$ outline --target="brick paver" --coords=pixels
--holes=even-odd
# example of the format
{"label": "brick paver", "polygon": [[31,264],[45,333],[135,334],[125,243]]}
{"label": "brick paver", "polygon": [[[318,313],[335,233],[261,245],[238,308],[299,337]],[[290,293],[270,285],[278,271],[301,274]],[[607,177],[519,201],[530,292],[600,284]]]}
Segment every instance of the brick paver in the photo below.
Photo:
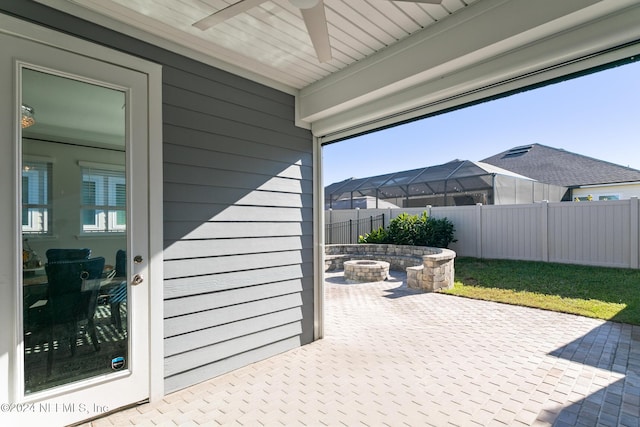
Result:
{"label": "brick paver", "polygon": [[160,402],[127,409],[87,424],[97,426],[113,425],[310,426],[640,426],[640,327],[527,308],[408,290],[402,273],[392,272],[394,279],[385,282],[361,284],[345,284],[339,273],[328,274],[326,286],[326,338],[167,396]]}

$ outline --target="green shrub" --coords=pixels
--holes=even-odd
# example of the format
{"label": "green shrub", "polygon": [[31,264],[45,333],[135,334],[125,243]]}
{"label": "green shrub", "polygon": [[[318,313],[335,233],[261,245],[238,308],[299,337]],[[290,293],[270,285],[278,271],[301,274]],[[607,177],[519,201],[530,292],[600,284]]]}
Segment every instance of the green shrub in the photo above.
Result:
{"label": "green shrub", "polygon": [[400,245],[417,245],[416,240],[418,232],[418,222],[419,220],[417,215],[410,215],[406,213],[403,213],[391,220],[388,229],[388,237],[389,243]]}
{"label": "green shrub", "polygon": [[359,236],[359,243],[363,243],[380,244],[388,243],[387,238],[388,240],[387,231],[383,227],[379,227],[378,229],[371,232],[363,236]]}
{"label": "green shrub", "polygon": [[454,237],[455,229],[453,223],[446,218],[434,219],[436,218],[427,218],[422,224],[418,231],[417,245],[443,248],[447,248],[449,244],[456,241]]}
{"label": "green shrub", "polygon": [[428,217],[426,211],[419,215],[410,215],[406,213],[401,214],[392,220],[386,230],[382,227],[359,238],[359,243],[387,243],[399,245],[426,246],[445,248],[451,243],[456,241],[454,238],[455,228],[452,222],[445,218],[437,219]]}

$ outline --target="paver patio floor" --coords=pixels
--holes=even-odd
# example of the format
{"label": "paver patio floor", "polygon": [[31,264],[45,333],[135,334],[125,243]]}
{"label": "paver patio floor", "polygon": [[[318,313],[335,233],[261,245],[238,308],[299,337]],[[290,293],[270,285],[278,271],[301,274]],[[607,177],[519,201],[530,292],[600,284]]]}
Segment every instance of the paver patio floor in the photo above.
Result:
{"label": "paver patio floor", "polygon": [[393,278],[385,283],[345,284],[339,272],[328,274],[326,280],[326,338],[169,395],[160,402],[127,409],[91,422],[93,426],[127,425],[288,426],[575,426],[640,426],[640,327],[521,307],[407,290],[402,273],[392,272]]}

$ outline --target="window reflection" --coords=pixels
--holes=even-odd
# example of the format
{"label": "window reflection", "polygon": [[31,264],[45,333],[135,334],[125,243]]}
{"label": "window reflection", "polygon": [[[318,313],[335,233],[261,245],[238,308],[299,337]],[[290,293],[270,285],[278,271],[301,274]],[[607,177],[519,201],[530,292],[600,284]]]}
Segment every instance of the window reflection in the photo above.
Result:
{"label": "window reflection", "polygon": [[22,170],[22,232],[25,234],[45,234],[49,233],[50,227],[49,221],[50,217],[49,213],[51,208],[49,203],[50,199],[50,186],[52,170],[52,164],[44,161],[32,161],[25,159]]}
{"label": "window reflection", "polygon": [[45,390],[61,385],[128,369],[129,334],[128,329],[128,286],[126,278],[127,218],[127,193],[125,167],[125,94],[121,91],[30,69],[22,69],[22,97],[37,113],[37,120],[30,126],[22,129],[22,195],[23,275],[24,387],[27,394]]}

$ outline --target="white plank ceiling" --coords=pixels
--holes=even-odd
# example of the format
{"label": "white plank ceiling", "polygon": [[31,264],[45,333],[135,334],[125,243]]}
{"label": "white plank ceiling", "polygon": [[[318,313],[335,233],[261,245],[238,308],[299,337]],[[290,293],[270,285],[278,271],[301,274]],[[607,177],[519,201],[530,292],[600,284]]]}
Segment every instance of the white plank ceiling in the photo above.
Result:
{"label": "white plank ceiling", "polygon": [[441,4],[425,4],[402,1],[378,0],[324,0],[332,55],[332,59],[324,64],[319,62],[308,34],[300,10],[287,0],[265,1],[254,7],[204,31],[192,26],[195,22],[236,2],[235,0],[67,0],[93,11],[157,36],[257,74],[293,89],[300,89],[390,46],[448,17],[478,0],[443,0]]}

